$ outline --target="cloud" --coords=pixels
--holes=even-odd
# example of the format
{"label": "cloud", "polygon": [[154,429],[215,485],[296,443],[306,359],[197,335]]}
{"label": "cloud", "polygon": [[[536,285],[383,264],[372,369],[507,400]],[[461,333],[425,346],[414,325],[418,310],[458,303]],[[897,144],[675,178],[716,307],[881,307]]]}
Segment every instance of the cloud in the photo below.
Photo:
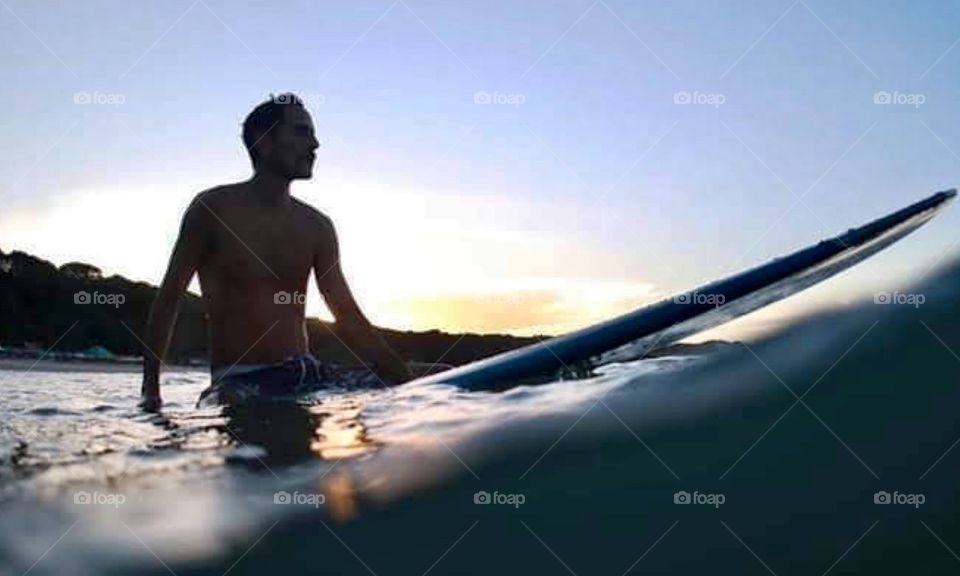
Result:
{"label": "cloud", "polygon": [[102,268],[106,274],[117,273],[133,278],[156,282],[161,278],[179,225],[180,213],[189,200],[189,191],[152,188],[146,186],[135,191],[115,189],[84,189],[65,192],[49,203],[0,215],[0,243],[5,250],[19,249],[58,263],[74,260],[87,262]]}
{"label": "cloud", "polygon": [[451,331],[465,331],[482,333],[513,332],[538,326],[546,326],[561,320],[560,314],[569,314],[570,310],[562,310],[561,301],[557,294],[548,292],[522,293],[499,295],[442,295],[426,298],[412,298],[394,303],[392,313],[409,317],[417,325]]}
{"label": "cloud", "polygon": [[412,295],[385,302],[380,308],[391,323],[413,329],[439,328],[450,331],[468,331],[481,333],[556,334],[572,330],[628,312],[659,298],[652,285],[619,280],[535,279],[519,279],[511,289],[509,281],[483,291]]}

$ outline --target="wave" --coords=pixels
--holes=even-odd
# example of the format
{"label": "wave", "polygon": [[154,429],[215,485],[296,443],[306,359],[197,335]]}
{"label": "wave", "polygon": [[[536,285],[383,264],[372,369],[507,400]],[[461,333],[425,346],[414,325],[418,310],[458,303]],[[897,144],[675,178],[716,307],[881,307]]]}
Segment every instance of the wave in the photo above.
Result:
{"label": "wave", "polygon": [[[74,523],[78,526],[30,573],[85,574],[127,573],[133,569],[166,572],[157,557],[177,572],[221,574],[242,556],[232,573],[311,568],[332,573],[423,571],[470,573],[525,573],[568,569],[576,573],[668,572],[677,574],[854,571],[881,574],[903,573],[922,561],[929,573],[951,573],[956,560],[943,545],[960,546],[955,479],[960,472],[960,385],[960,263],[954,262],[884,305],[871,300],[802,318],[763,338],[692,354],[607,364],[593,378],[514,388],[502,393],[468,393],[442,384],[319,398],[318,404],[293,412],[206,414],[189,408],[196,391],[188,385],[172,387],[173,403],[184,406],[158,420],[99,414],[99,441],[108,448],[85,460],[58,466],[56,458],[0,502],[0,562],[21,573]],[[77,492],[125,495],[122,507],[77,505]],[[279,493],[290,495],[292,503],[275,502]],[[45,435],[48,446],[67,444]]]}

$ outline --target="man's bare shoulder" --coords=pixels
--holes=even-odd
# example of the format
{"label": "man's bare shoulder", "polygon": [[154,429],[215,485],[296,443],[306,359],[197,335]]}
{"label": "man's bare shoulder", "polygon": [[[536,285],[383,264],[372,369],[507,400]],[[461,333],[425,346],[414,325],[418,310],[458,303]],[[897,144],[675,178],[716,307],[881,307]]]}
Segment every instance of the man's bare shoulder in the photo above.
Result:
{"label": "man's bare shoulder", "polygon": [[226,206],[237,201],[241,194],[246,188],[246,183],[231,183],[217,186],[204,190],[196,194],[191,204],[191,208],[203,210]]}
{"label": "man's bare shoulder", "polygon": [[333,231],[333,222],[327,215],[310,205],[302,201],[295,198],[291,198],[295,210],[308,222],[313,225],[320,227],[324,233],[329,233]]}

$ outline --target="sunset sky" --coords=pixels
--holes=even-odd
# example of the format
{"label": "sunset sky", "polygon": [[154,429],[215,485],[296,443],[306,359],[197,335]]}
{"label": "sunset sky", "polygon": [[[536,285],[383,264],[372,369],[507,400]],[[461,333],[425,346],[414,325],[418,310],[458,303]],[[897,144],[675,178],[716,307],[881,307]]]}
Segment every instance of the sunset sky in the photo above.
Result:
{"label": "sunset sky", "polygon": [[[519,333],[558,333],[602,319],[805,246],[960,182],[960,3],[802,0],[629,2],[622,0],[558,0],[549,2],[384,0],[351,2],[187,0],[62,2],[1,0],[0,59],[4,129],[0,134],[0,250],[24,250],[58,264],[79,259],[133,279],[160,282],[184,207],[203,188],[250,177],[250,165],[239,135],[243,116],[272,93],[294,91],[305,97],[322,143],[312,180],[294,183],[293,193],[333,217],[340,235],[343,267],[371,320],[389,327]],[[854,302],[877,290],[902,288],[956,250],[960,212],[955,206],[916,235],[838,279],[741,323],[746,331],[814,307]],[[328,316],[312,283],[308,312]]]}

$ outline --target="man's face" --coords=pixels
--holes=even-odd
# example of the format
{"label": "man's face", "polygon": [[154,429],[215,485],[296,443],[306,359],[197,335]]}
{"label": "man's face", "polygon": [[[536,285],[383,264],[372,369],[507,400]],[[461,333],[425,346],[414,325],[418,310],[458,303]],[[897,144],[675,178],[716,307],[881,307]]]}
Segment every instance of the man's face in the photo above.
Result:
{"label": "man's face", "polygon": [[312,178],[313,165],[316,157],[315,152],[319,145],[315,135],[312,120],[309,114],[303,107],[288,104],[285,108],[284,119],[270,130],[265,139],[270,139],[266,146],[262,147],[264,168],[291,180]]}

